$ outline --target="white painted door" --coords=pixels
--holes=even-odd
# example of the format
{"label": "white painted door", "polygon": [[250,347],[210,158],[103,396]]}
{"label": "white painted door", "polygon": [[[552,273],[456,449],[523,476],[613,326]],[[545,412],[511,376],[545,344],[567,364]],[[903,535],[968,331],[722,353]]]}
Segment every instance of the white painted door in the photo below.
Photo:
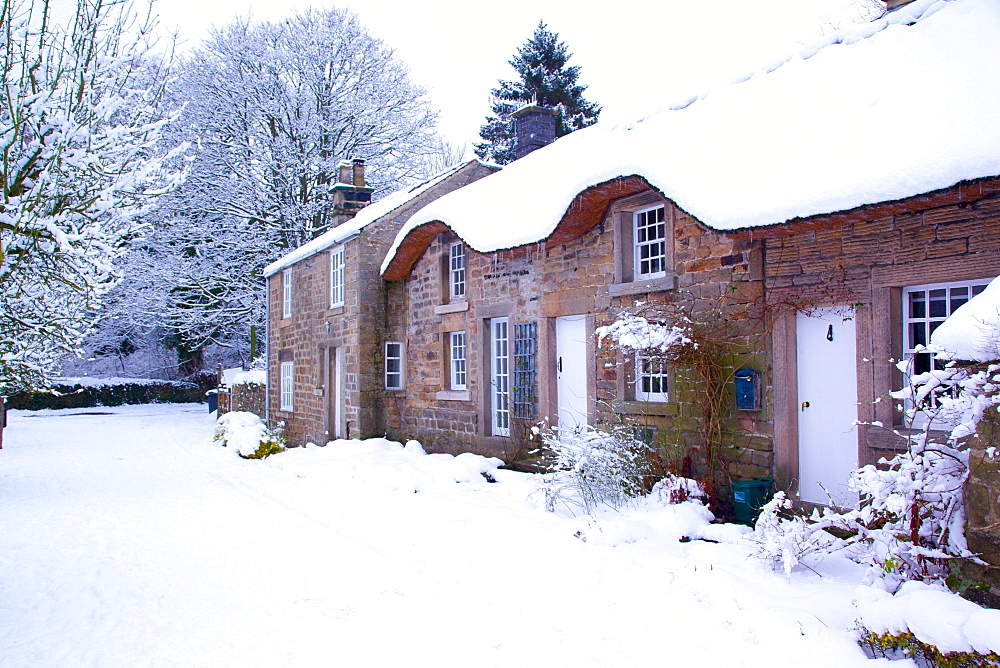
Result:
{"label": "white painted door", "polygon": [[327,437],[332,440],[343,437],[341,426],[343,425],[343,407],[342,394],[343,390],[342,377],[342,347],[327,348],[328,373],[324,390],[327,403]]}
{"label": "white painted door", "polygon": [[587,415],[589,391],[587,383],[587,348],[586,315],[560,316],[556,320],[556,343],[558,426],[562,428],[573,428],[587,423]]}
{"label": "white painted door", "polygon": [[850,311],[844,308],[826,308],[797,314],[796,326],[797,378],[798,396],[799,496],[802,501],[840,506],[853,505],[858,496],[847,489],[849,474],[858,466],[857,419],[857,359],[855,325]]}
{"label": "white painted door", "polygon": [[490,321],[491,337],[491,368],[490,385],[492,424],[492,435],[497,436],[510,436],[510,394],[509,345],[509,331],[507,318],[495,318]]}

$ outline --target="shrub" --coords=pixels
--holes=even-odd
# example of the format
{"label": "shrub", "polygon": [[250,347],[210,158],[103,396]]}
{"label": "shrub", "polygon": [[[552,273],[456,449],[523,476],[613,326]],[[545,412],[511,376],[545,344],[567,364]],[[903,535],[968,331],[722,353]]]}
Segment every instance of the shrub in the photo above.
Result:
{"label": "shrub", "polygon": [[558,429],[534,430],[540,436],[551,461],[544,485],[547,509],[553,511],[558,503],[577,506],[589,515],[600,505],[606,505],[616,509],[625,505],[633,498],[642,494],[644,478],[647,472],[649,447],[641,442],[628,427],[612,427],[602,431],[590,426],[586,425],[572,429]]}
{"label": "shrub", "polygon": [[215,443],[233,449],[242,459],[262,459],[285,450],[285,439],[279,430],[272,430],[255,414],[244,411],[235,411],[223,415],[218,419],[215,431]]}

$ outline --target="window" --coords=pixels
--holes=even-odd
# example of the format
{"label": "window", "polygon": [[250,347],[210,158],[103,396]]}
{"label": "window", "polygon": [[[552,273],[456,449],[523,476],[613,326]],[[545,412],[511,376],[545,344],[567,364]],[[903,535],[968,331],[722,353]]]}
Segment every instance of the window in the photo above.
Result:
{"label": "window", "polygon": [[282,310],[282,318],[288,319],[292,316],[292,269],[287,269],[282,272],[282,285],[283,289]]}
{"label": "window", "polygon": [[495,318],[490,321],[490,344],[491,351],[490,358],[491,362],[490,373],[490,394],[489,401],[492,418],[492,436],[510,436],[510,426],[509,387],[510,382],[508,318]]}
{"label": "window", "polygon": [[403,347],[401,342],[390,341],[385,343],[385,388],[389,390],[400,390],[403,386],[403,378],[402,353]]}
{"label": "window", "polygon": [[912,360],[911,374],[923,373],[931,370],[933,362],[931,353],[918,353],[914,350],[921,345],[928,345],[933,331],[960,306],[985,289],[991,279],[911,286],[903,289],[903,352],[906,359]]}
{"label": "window", "polygon": [[614,281],[607,286],[611,297],[620,297],[672,290],[677,287],[677,278],[674,272],[674,226],[676,213],[673,206],[665,201],[660,194],[650,190],[614,202],[608,216],[613,225],[614,237]]}
{"label": "window", "polygon": [[466,342],[466,335],[464,331],[462,332],[450,332],[450,339],[449,353],[450,365],[450,390],[467,390]]}
{"label": "window", "polygon": [[666,232],[665,209],[664,205],[653,208],[633,212],[634,268],[634,279],[639,280],[660,277],[666,274]]}
{"label": "window", "polygon": [[465,299],[466,289],[466,257],[464,244],[461,242],[451,243],[449,254],[449,289],[450,301],[460,301]]}
{"label": "window", "polygon": [[516,323],[513,328],[513,383],[511,400],[514,418],[534,422],[537,412],[537,322]]}
{"label": "window", "polygon": [[344,247],[340,246],[330,251],[330,308],[343,306],[345,301],[345,270]]}
{"label": "window", "polygon": [[636,356],[635,366],[636,374],[635,397],[637,401],[662,402],[668,401],[668,387],[667,364],[661,361],[641,356]]}
{"label": "window", "polygon": [[294,362],[281,362],[280,369],[280,409],[284,411],[293,411],[294,382]]}

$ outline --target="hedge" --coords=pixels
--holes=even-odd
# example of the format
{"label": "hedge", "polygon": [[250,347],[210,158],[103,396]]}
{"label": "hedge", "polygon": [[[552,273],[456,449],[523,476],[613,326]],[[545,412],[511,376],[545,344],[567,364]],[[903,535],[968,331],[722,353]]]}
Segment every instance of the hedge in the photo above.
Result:
{"label": "hedge", "polygon": [[77,408],[131,404],[162,403],[192,403],[205,401],[204,389],[192,382],[145,379],[83,379],[59,379],[52,385],[55,393],[41,392],[15,394],[7,398],[7,409],[31,410]]}

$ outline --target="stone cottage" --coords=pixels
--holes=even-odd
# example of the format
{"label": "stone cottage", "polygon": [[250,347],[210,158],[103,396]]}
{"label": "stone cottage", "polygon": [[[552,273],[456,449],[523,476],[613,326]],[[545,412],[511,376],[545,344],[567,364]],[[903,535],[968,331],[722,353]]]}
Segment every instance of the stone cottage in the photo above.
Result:
{"label": "stone cottage", "polygon": [[386,294],[378,271],[388,246],[411,214],[432,200],[497,170],[475,160],[455,166],[413,187],[403,189],[370,205],[372,189],[366,185],[363,160],[342,163],[338,181],[333,188],[333,226],[324,234],[294,250],[265,268],[268,294],[268,417],[272,424],[282,423],[289,442],[299,445],[309,442],[323,444],[334,438],[365,438],[384,434],[382,412],[385,400],[384,368],[399,364],[402,351],[384,345],[386,326]]}
{"label": "stone cottage", "polygon": [[[381,274],[390,284],[386,336],[401,353],[399,375],[384,375],[393,392],[384,407],[387,432],[445,450],[472,449],[516,458],[526,448],[526,427],[543,421],[562,426],[626,420],[651,441],[688,455],[696,469],[712,468],[697,423],[702,414],[697,375],[650,358],[628,356],[596,342],[595,330],[626,310],[662,303],[710,326],[725,323],[739,344],[723,365],[729,387],[720,426],[724,477],[772,476],[802,502],[847,503],[846,472],[900,446],[891,427],[908,428],[887,393],[906,382],[890,360],[910,359],[915,371],[932,364],[917,348],[946,316],[1000,273],[1000,29],[1000,7],[988,0],[920,0],[902,4],[873,23],[834,35],[765,72],[634,123],[583,129],[516,161],[496,175],[436,200],[409,218],[386,257]],[[736,403],[736,376],[749,394]]]}

